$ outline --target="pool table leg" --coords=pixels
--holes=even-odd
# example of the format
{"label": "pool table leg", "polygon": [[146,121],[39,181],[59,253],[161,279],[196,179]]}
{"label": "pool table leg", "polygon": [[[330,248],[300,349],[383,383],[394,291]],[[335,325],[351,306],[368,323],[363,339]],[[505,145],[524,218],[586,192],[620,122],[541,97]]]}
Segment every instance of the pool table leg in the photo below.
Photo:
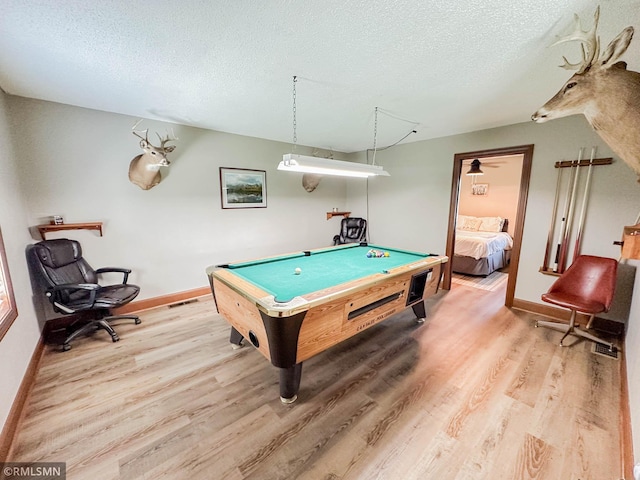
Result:
{"label": "pool table leg", "polygon": [[233,349],[238,349],[243,347],[243,343],[244,337],[233,327],[231,327],[230,341]]}
{"label": "pool table leg", "polygon": [[420,323],[424,323],[426,316],[426,311],[424,302],[423,300],[419,302],[412,305],[412,308],[417,318],[417,322]]}
{"label": "pool table leg", "polygon": [[287,404],[295,402],[297,399],[297,394],[299,389],[302,369],[302,363],[298,363],[290,367],[284,368],[280,368],[280,396],[281,402]]}

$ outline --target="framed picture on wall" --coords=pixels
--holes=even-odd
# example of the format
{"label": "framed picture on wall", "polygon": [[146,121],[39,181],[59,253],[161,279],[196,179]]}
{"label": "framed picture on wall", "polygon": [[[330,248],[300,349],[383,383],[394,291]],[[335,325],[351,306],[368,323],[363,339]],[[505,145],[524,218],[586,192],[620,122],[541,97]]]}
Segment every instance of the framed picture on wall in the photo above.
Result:
{"label": "framed picture on wall", "polygon": [[223,209],[252,208],[263,208],[267,206],[266,201],[266,171],[235,168],[220,167],[221,205]]}
{"label": "framed picture on wall", "polygon": [[472,195],[487,195],[488,193],[488,189],[489,185],[487,184],[473,184],[472,187]]}
{"label": "framed picture on wall", "polygon": [[7,260],[1,230],[0,231],[0,340],[2,339],[9,328],[17,317],[17,309],[8,268]]}

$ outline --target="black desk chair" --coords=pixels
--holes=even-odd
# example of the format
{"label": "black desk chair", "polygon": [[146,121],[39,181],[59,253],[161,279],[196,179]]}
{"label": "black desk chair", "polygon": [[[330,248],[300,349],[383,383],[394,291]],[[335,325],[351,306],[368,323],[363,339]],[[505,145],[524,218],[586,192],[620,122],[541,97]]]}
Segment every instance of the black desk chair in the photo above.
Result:
{"label": "black desk chair", "polygon": [[367,222],[365,219],[356,217],[348,217],[342,219],[341,224],[340,233],[334,236],[333,239],[334,245],[338,245],[342,244],[366,242],[366,236]]}
{"label": "black desk chair", "polygon": [[[39,285],[43,286],[47,297],[53,306],[54,311],[64,314],[73,314],[90,311],[94,318],[68,335],[63,344],[63,351],[69,350],[71,341],[78,336],[102,328],[110,334],[113,342],[119,341],[119,337],[108,322],[120,319],[133,319],[137,325],[141,321],[136,315],[111,315],[111,310],[129,303],[139,294],[140,287],[126,283],[131,270],[122,268],[102,268],[94,271],[82,256],[82,251],[79,242],[67,239],[43,240],[27,248],[27,255],[31,271]],[[123,273],[123,279],[121,284],[103,286],[98,283],[98,275],[107,272]]]}
{"label": "black desk chair", "polygon": [[577,257],[568,269],[559,277],[545,294],[541,297],[543,301],[569,309],[571,313],[569,325],[550,321],[537,321],[536,326],[548,327],[565,333],[559,342],[561,346],[568,335],[578,336],[608,346],[610,351],[614,351],[614,345],[610,342],[601,339],[575,325],[577,311],[591,316],[587,326],[588,330],[596,314],[609,311],[613,298],[616,282],[617,263],[616,259],[586,255],[582,255]]}

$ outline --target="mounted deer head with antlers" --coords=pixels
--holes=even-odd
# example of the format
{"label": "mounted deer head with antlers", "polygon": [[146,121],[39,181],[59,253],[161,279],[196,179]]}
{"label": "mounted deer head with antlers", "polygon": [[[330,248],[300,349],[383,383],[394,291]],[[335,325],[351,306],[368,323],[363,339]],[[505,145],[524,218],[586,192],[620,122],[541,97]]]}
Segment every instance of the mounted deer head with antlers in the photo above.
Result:
{"label": "mounted deer head with antlers", "polygon": [[554,43],[554,45],[570,41],[579,41],[582,45],[582,59],[580,63],[572,64],[564,57],[564,69],[578,70],[564,85],[561,90],[536,112],[532,116],[532,120],[539,123],[554,119],[576,114],[583,114],[602,139],[640,176],[640,73],[626,70],[626,62],[617,61],[627,49],[632,39],[634,31],[633,27],[626,27],[609,45],[601,55],[599,40],[596,34],[599,18],[599,6],[594,13],[594,24],[590,31],[582,31],[579,17],[575,14],[575,25],[574,32]]}
{"label": "mounted deer head with antlers", "polygon": [[305,173],[302,178],[302,183],[303,187],[306,191],[310,193],[314,191],[320,183],[322,176],[317,174]]}
{"label": "mounted deer head with antlers", "polygon": [[160,171],[160,167],[165,167],[171,165],[166,156],[176,148],[174,145],[166,145],[167,142],[172,142],[178,140],[177,138],[171,138],[167,133],[167,137],[161,137],[157,134],[161,145],[157,147],[151,144],[148,139],[148,129],[141,131],[135,130],[142,120],[139,120],[132,128],[132,133],[136,136],[140,138],[140,147],[143,149],[144,153],[137,156],[130,162],[129,171],[129,180],[144,190],[148,190],[160,183],[162,177]]}

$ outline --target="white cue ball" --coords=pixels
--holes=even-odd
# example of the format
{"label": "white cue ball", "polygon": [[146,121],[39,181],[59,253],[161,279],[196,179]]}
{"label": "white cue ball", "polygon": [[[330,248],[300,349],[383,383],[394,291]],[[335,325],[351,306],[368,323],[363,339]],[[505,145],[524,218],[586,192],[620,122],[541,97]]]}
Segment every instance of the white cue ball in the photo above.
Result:
{"label": "white cue ball", "polygon": [[295,268],[294,272],[295,272],[296,275],[299,275],[301,273],[301,269],[299,268]]}

